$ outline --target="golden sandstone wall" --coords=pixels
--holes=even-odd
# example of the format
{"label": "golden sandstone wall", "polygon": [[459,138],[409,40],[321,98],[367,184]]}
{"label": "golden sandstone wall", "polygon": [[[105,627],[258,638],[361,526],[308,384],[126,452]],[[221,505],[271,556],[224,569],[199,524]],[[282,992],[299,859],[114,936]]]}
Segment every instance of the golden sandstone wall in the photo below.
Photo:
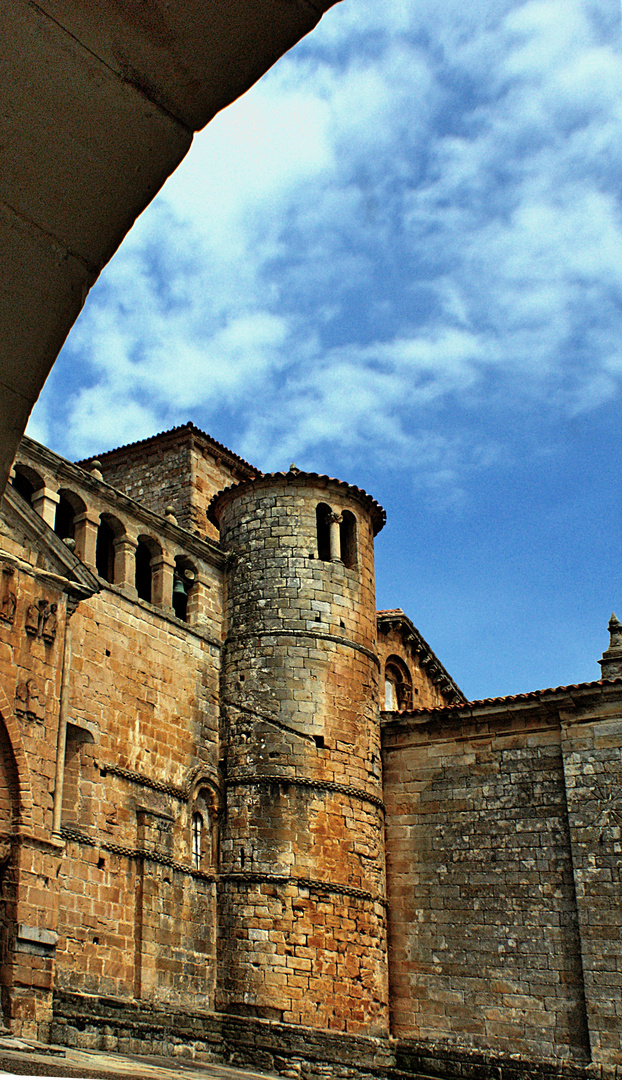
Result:
{"label": "golden sandstone wall", "polygon": [[33,536],[23,529],[23,521],[8,503],[0,529],[1,558],[0,563],[0,734],[3,764],[0,779],[0,975],[3,1019],[17,1031],[31,1037],[46,1036],[49,1030],[58,918],[58,896],[56,886],[65,844],[52,831],[59,710],[68,603],[72,606],[64,586],[68,584],[51,558],[45,560]]}
{"label": "golden sandstone wall", "polygon": [[[622,1073],[621,887],[622,629],[613,617],[601,681],[470,704],[401,609],[375,613],[373,540],[385,514],[365,492],[332,479],[296,471],[226,483],[246,467],[191,425],[145,442],[147,473],[140,478],[138,447],[123,448],[84,470],[24,439],[0,519],[0,982],[3,1017],[16,1033],[79,1045],[139,1052],[198,1053],[309,1080],[385,1080],[411,1075],[508,1080],[620,1080]],[[209,514],[222,542],[186,528],[158,502],[166,482],[198,523],[217,480],[218,460],[225,469]],[[126,491],[116,490],[105,478],[108,459],[125,471]]]}
{"label": "golden sandstone wall", "polygon": [[[53,852],[31,887],[25,870],[11,858],[4,878],[4,1007],[16,1030],[40,1036],[50,1027],[52,989],[207,1007],[214,1004],[219,798],[219,682],[222,606],[222,555],[215,547],[109,488],[97,470],[86,473],[27,440],[15,466],[23,495],[10,495],[27,520],[10,520],[1,542],[8,559],[0,583],[0,639],[4,653],[3,683],[22,727],[21,742],[35,787],[33,824],[41,831],[36,843]],[[58,561],[84,568],[86,588],[73,587],[79,602],[71,617],[72,652],[64,648],[66,568]],[[194,569],[184,618],[177,617],[171,602],[177,559]],[[109,581],[96,574],[100,523],[113,523]],[[135,558],[140,542],[150,555],[150,600],[138,595]],[[16,943],[16,922],[22,922],[27,933],[52,934],[51,940]],[[21,824],[17,808],[6,812],[6,834],[13,838]],[[9,790],[7,778],[0,804],[13,805],[24,785]],[[65,688],[65,746],[60,746],[61,682]],[[50,528],[55,524],[83,558],[79,560]],[[201,818],[201,844],[193,843],[193,819]],[[70,658],[63,676],[63,650]],[[12,776],[8,751],[5,776]]]}
{"label": "golden sandstone wall", "polygon": [[87,721],[96,732],[96,742],[69,738],[63,821],[68,847],[61,874],[57,984],[61,987],[94,993],[212,1005],[215,955],[215,889],[212,865],[192,866],[191,823],[196,770],[212,792],[218,788],[218,626],[190,629],[104,587],[101,594],[84,603],[75,615],[71,712]]}
{"label": "golden sandstone wall", "polygon": [[257,473],[249,464],[189,423],[171,431],[100,455],[103,474],[107,483],[163,517],[168,507],[172,508],[180,526],[212,539],[218,540],[218,529],[207,517],[207,510],[214,495],[230,483],[251,477]]}

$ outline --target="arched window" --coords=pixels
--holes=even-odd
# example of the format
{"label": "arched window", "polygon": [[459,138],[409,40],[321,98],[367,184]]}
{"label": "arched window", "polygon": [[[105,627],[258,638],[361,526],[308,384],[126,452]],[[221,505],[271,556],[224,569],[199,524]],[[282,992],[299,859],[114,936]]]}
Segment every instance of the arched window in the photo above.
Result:
{"label": "arched window", "polygon": [[321,503],[317,505],[316,512],[317,542],[318,558],[323,561],[330,561],[331,557],[330,546],[330,519],[331,509],[326,503]]}
{"label": "arched window", "polygon": [[190,847],[193,867],[204,870],[217,866],[218,860],[219,839],[218,832],[218,798],[215,790],[199,781],[199,789],[191,802],[192,810],[190,821]]}
{"label": "arched window", "polygon": [[34,493],[44,487],[44,482],[41,476],[28,466],[16,463],[14,467],[15,475],[12,481],[12,485],[15,489],[27,502],[31,503]]}
{"label": "arched window", "polygon": [[79,514],[84,513],[86,509],[84,502],[75,494],[69,490],[61,489],[59,492],[59,501],[57,505],[56,510],[54,529],[55,533],[63,539],[75,539],[75,517]]}
{"label": "arched window", "polygon": [[340,528],[341,558],[346,568],[353,569],[356,565],[357,561],[356,528],[357,524],[354,514],[347,510],[343,510]]}
{"label": "arched window", "polygon": [[90,825],[92,816],[91,793],[92,785],[84,782],[92,773],[93,764],[92,753],[93,736],[90,732],[68,722],[67,727],[62,806],[62,823],[66,825]]}
{"label": "arched window", "polygon": [[185,556],[176,556],[175,561],[175,567],[173,581],[173,606],[176,617],[184,621],[188,621],[188,614],[189,600],[197,581],[197,574],[196,569]]}
{"label": "arched window", "polygon": [[115,548],[114,543],[115,539],[123,535],[124,529],[121,523],[111,515],[102,513],[98,528],[96,546],[96,570],[100,577],[113,584],[115,580]]}
{"label": "arched window", "polygon": [[202,815],[196,811],[192,816],[192,861],[193,865],[196,869],[200,869],[203,855],[203,840],[204,824]]}
{"label": "arched window", "polygon": [[398,711],[412,708],[413,697],[412,690],[412,680],[406,664],[397,656],[388,657],[385,667],[385,696],[384,707],[385,711]]}
{"label": "arched window", "polygon": [[139,598],[149,603],[153,603],[153,585],[152,562],[155,556],[161,555],[161,549],[159,545],[151,536],[139,536],[135,556],[135,585]]}

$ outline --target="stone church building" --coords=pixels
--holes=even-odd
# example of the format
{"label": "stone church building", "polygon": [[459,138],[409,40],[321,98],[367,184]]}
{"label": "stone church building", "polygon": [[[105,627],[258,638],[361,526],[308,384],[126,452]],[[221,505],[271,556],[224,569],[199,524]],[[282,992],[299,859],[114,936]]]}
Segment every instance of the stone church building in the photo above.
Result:
{"label": "stone church building", "polygon": [[198,429],[188,424],[76,465],[24,437],[3,502],[0,524],[0,985],[4,1025],[23,1037],[140,1053],[176,1053],[248,1064],[290,1077],[622,1077],[622,831],[622,633],[614,617],[599,679],[588,683],[469,703],[403,610],[375,611],[374,540],[386,517],[376,500],[352,484],[296,469],[265,475]]}

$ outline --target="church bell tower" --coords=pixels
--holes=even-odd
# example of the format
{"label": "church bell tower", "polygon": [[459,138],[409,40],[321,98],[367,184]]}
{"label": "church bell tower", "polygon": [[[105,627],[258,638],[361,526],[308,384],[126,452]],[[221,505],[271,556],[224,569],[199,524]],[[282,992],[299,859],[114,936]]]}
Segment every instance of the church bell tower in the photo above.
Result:
{"label": "church bell tower", "polygon": [[221,847],[217,1008],[222,1011],[347,1032],[380,1035],[388,1032],[384,833],[381,772],[373,539],[386,520],[383,509],[360,488],[291,467],[289,472],[262,476],[225,489],[214,498],[208,515],[219,527],[222,546],[228,554],[222,684],[221,734],[226,801]]}

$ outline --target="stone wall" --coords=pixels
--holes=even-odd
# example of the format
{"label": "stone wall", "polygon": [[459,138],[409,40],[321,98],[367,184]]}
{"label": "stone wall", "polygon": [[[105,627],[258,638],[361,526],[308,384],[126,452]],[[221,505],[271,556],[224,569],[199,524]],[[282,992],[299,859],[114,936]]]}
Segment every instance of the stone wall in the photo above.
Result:
{"label": "stone wall", "polygon": [[191,423],[162,435],[101,454],[102,471],[106,482],[159,515],[164,516],[167,507],[171,506],[181,527],[213,539],[218,539],[218,530],[207,518],[207,510],[213,496],[223,488],[239,479],[245,479],[255,473],[250,465],[207,436]]}
{"label": "stone wall", "polygon": [[218,790],[218,690],[219,650],[212,627],[187,628],[108,586],[97,596],[81,605],[75,615],[71,705],[72,717],[86,726],[89,738],[78,728],[73,741],[69,737],[62,825],[67,847],[61,870],[57,986],[145,1000],[212,1004],[215,975],[215,865],[193,865],[191,829],[197,780],[203,778],[213,792]]}
{"label": "stone wall", "polygon": [[263,1071],[292,1080],[468,1080],[620,1080],[621,1069],[531,1058],[528,1062],[517,1055],[445,1047],[431,1043],[348,1035],[261,1019],[186,1010],[182,1013],[162,1006],[146,1007],[138,1003],[59,992],[55,994],[52,1039],[61,1044],[87,1049],[102,1049],[130,1054],[151,1054],[175,1057],[182,1061],[219,1062],[231,1066]]}
{"label": "stone wall", "polygon": [[620,679],[404,716],[386,720],[383,732],[387,834],[390,977],[393,1033],[412,1039],[434,1041],[448,1047],[496,1048],[529,1059],[569,1060],[601,1070],[622,1065],[620,1013],[622,978],[618,947],[622,928],[619,864],[622,819],[618,777],[622,736],[622,696]]}
{"label": "stone wall", "polygon": [[[63,845],[52,837],[53,798],[62,667],[67,605],[61,582],[42,567],[37,568],[23,560],[24,548],[5,533],[1,540],[5,555],[0,565],[0,733],[3,765],[0,775],[0,963],[1,1003],[4,1020],[16,1033],[31,1037],[48,1037],[51,1010],[58,899],[56,887]],[[55,604],[54,621],[44,619]]]}
{"label": "stone wall", "polygon": [[622,952],[620,946],[622,935],[622,710],[617,702],[605,711],[599,701],[600,716],[594,716],[594,702],[564,711],[563,736],[565,778],[568,800],[574,874],[581,934],[582,956],[590,1040],[594,1060],[622,1063]]}
{"label": "stone wall", "polygon": [[[113,491],[98,476],[88,474],[26,440],[18,464],[35,483],[31,503],[13,490],[3,508],[2,547],[6,557],[0,577],[0,654],[3,686],[11,699],[1,718],[11,727],[4,760],[8,771],[0,797],[0,815],[6,802],[6,829],[0,836],[0,885],[4,902],[0,967],[5,1013],[16,1033],[44,1037],[49,1029],[52,986],[131,998],[213,1007],[216,957],[216,879],[220,812],[218,691],[222,602],[222,557],[217,550]],[[97,522],[114,516],[122,531],[119,584],[98,579],[53,531],[56,509],[64,496],[81,508],[75,523],[75,546],[95,570]],[[151,565],[154,604],[137,597],[132,554],[139,536],[150,536],[159,553]],[[175,557],[181,552],[197,571],[188,600],[188,622],[176,617],[170,602]],[[70,621],[73,653],[65,648],[67,591],[80,599]],[[30,824],[24,832],[20,805],[28,791]],[[66,578],[76,571],[90,587],[81,589]],[[21,773],[9,768],[19,750],[25,762]],[[192,821],[200,817],[202,832],[198,846]],[[66,702],[64,724],[59,726],[62,698]],[[8,837],[10,851],[5,865],[2,852]]]}
{"label": "stone wall", "polygon": [[[387,1030],[383,818],[377,702],[378,662],[375,650],[375,608],[371,500],[354,489],[304,474],[289,473],[234,487],[216,500],[223,544],[231,554],[226,586],[226,637],[222,689],[222,740],[226,758],[227,815],[222,847],[219,968],[223,975],[218,1000],[221,1009],[351,1032]],[[331,559],[318,545],[318,507],[326,514],[350,513],[356,524],[356,544]]]}

